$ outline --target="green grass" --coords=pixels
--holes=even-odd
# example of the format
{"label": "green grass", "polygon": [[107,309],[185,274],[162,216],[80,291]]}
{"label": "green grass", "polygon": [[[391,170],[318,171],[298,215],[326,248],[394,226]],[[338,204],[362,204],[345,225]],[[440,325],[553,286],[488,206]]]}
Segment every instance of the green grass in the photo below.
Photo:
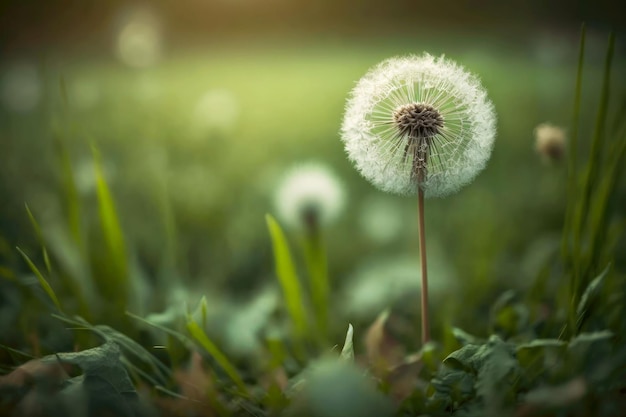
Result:
{"label": "green grass", "polygon": [[[587,397],[563,406],[568,411],[584,413],[617,386],[623,364],[624,264],[614,255],[623,236],[623,216],[618,209],[624,194],[622,180],[626,130],[613,103],[623,99],[624,83],[615,76],[625,66],[609,44],[604,65],[585,56],[582,46],[576,78],[574,58],[545,64],[521,44],[518,49],[466,48],[438,43],[389,40],[370,46],[321,42],[215,46],[173,54],[159,66],[142,71],[129,70],[102,58],[72,61],[50,72],[45,99],[52,112],[17,116],[0,110],[0,151],[15,149],[10,162],[0,166],[0,182],[8,204],[0,207],[0,295],[8,300],[0,343],[2,368],[7,372],[28,357],[84,349],[81,365],[90,376],[95,363],[115,372],[126,369],[125,379],[107,379],[115,389],[129,378],[155,403],[188,409],[204,404],[219,416],[300,410],[317,388],[306,385],[325,380],[312,365],[318,356],[333,355],[360,364],[383,358],[396,364],[376,375],[380,391],[403,398],[396,406],[407,415],[446,415],[452,410],[498,415],[515,409],[522,400],[532,410],[547,404],[527,402],[528,398],[558,397],[558,389],[581,377],[588,385]],[[420,347],[416,342],[417,309],[410,301],[392,306],[383,320],[370,327],[374,317],[352,317],[341,308],[355,271],[373,257],[415,252],[416,226],[409,219],[393,242],[380,246],[359,228],[360,208],[374,192],[346,161],[338,133],[347,92],[369,66],[391,55],[419,51],[428,46],[435,52],[450,50],[449,56],[480,75],[499,114],[499,132],[492,161],[473,185],[450,199],[432,201],[428,210],[429,236],[442,248],[443,262],[453,273],[453,282],[441,303],[433,305],[434,343]],[[271,192],[284,167],[311,158],[332,164],[348,184],[350,204],[340,224],[328,231],[325,248],[308,246],[292,252],[292,237],[271,215]],[[281,296],[258,333],[259,345],[250,358],[230,357],[227,334],[229,319],[265,285],[272,285]],[[532,127],[547,120],[565,125],[571,118],[571,101],[575,108],[567,175],[563,166],[543,167],[532,149]],[[238,118],[232,126],[209,129],[193,117],[197,101],[210,89],[228,90],[237,103]],[[77,80],[97,83],[100,94],[95,106],[82,109],[73,89]],[[339,375],[364,398],[372,382],[359,370],[356,384],[349,373]],[[187,303],[200,302],[197,312],[177,311],[174,290],[183,287]],[[104,342],[118,344],[120,353],[103,358],[101,350],[87,350]],[[307,275],[325,286],[307,292],[299,278]],[[595,129],[583,123],[590,112],[596,115]],[[546,250],[538,254],[531,249],[547,240]],[[391,198],[395,203],[413,206],[411,201]],[[59,92],[57,73],[64,73]],[[561,253],[557,237],[563,231]],[[381,273],[381,286],[390,285]]]}

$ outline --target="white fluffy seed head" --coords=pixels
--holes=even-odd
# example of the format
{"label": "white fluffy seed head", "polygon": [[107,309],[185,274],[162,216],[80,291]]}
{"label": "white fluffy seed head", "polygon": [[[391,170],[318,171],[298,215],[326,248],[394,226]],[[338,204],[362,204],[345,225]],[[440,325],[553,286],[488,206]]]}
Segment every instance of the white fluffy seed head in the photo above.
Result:
{"label": "white fluffy seed head", "polygon": [[[342,128],[342,137],[349,158],[365,178],[384,191],[405,195],[415,194],[420,186],[428,197],[441,197],[455,192],[473,180],[484,167],[490,156],[495,136],[496,118],[493,106],[478,79],[455,63],[442,57],[437,58],[426,54],[419,56],[398,57],[386,60],[371,69],[355,86],[348,101]],[[411,130],[399,123],[398,112],[412,105],[416,109],[427,108],[435,111],[415,125],[415,129]],[[437,128],[424,130],[421,126],[435,120]],[[415,135],[425,135],[427,140],[418,143]],[[415,174],[418,169],[423,169],[423,177]],[[417,161],[425,155],[425,160]]]}
{"label": "white fluffy seed head", "polygon": [[314,163],[306,163],[298,166],[289,171],[277,189],[275,196],[275,205],[279,216],[288,226],[298,229],[309,227],[308,222],[312,221],[321,226],[327,225],[336,219],[343,209],[345,198],[343,186],[334,174],[325,166]]}
{"label": "white fluffy seed head", "polygon": [[534,128],[535,142],[535,150],[542,158],[545,163],[554,163],[560,161],[565,153],[566,149],[566,134],[564,129],[550,123],[542,123]]}

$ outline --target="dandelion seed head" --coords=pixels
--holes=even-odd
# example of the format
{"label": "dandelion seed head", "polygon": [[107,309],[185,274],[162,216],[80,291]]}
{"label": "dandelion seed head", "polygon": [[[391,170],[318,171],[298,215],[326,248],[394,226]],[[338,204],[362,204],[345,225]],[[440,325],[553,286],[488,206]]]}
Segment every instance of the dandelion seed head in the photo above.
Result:
{"label": "dandelion seed head", "polygon": [[355,86],[348,101],[342,128],[342,136],[349,159],[353,161],[362,175],[383,191],[406,195],[415,194],[420,186],[428,197],[441,197],[457,191],[472,180],[484,168],[493,147],[496,119],[494,109],[478,79],[455,63],[442,57],[437,58],[425,55],[391,58],[372,68]]}
{"label": "dandelion seed head", "polygon": [[325,166],[314,163],[307,163],[294,168],[284,177],[275,194],[275,205],[281,219],[290,226],[297,229],[305,227],[312,217],[319,225],[326,225],[335,220],[343,209],[345,198],[343,186],[334,174]]}
{"label": "dandelion seed head", "polygon": [[545,163],[552,163],[560,161],[565,153],[566,143],[566,137],[565,130],[558,126],[548,123],[541,123],[535,127],[534,131],[535,139],[535,150],[541,157]]}

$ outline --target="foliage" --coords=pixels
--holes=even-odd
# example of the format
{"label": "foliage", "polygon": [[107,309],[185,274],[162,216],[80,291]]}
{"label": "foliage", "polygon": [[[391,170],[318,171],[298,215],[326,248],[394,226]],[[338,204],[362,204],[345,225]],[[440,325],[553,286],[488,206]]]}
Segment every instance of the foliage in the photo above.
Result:
{"label": "foliage", "polygon": [[[458,300],[460,315],[451,317],[450,322],[473,320],[472,329],[449,326],[440,332],[442,342],[415,347],[412,318],[392,307],[382,313],[365,329],[349,324],[341,350],[320,342],[319,330],[311,317],[325,317],[344,328],[347,321],[327,305],[323,312],[302,288],[299,255],[291,251],[287,235],[271,215],[266,216],[278,285],[282,293],[279,308],[255,336],[261,343],[254,356],[245,359],[230,357],[210,311],[219,301],[205,294],[194,312],[171,297],[177,288],[166,280],[158,280],[159,291],[148,292],[141,302],[130,302],[143,282],[136,253],[131,245],[97,148],[93,150],[97,222],[89,222],[65,141],[64,132],[54,132],[64,200],[64,224],[59,228],[48,228],[27,205],[24,217],[31,223],[37,248],[12,250],[0,237],[0,286],[5,334],[0,347],[0,415],[240,416],[404,416],[615,416],[625,408],[626,352],[625,332],[626,284],[614,252],[624,226],[617,209],[616,190],[624,174],[623,156],[626,152],[626,125],[621,108],[614,125],[608,128],[611,66],[615,39],[610,37],[599,107],[590,148],[590,158],[578,160],[585,143],[574,127],[569,151],[566,213],[559,256],[550,257],[527,295],[511,289],[493,297],[489,306],[474,306]],[[323,247],[305,248],[303,267],[309,276],[327,276]],[[580,112],[585,35],[583,31],[575,98],[575,127],[582,123]],[[168,219],[168,246],[176,247],[176,224]],[[342,341],[324,328],[324,339]],[[167,306],[163,315],[143,314]],[[163,261],[174,270],[175,258]],[[130,313],[131,306],[142,314]]]}

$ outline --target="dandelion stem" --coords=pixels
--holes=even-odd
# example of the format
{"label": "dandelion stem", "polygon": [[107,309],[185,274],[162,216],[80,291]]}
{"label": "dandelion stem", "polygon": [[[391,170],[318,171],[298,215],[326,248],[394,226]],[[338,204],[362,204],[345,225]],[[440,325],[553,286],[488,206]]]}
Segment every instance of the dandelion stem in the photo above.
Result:
{"label": "dandelion stem", "polygon": [[422,345],[425,345],[430,339],[430,332],[428,308],[428,286],[427,271],[426,248],[425,230],[424,211],[424,192],[422,187],[418,187],[418,213],[419,235],[420,262],[421,268],[421,310],[422,332]]}

